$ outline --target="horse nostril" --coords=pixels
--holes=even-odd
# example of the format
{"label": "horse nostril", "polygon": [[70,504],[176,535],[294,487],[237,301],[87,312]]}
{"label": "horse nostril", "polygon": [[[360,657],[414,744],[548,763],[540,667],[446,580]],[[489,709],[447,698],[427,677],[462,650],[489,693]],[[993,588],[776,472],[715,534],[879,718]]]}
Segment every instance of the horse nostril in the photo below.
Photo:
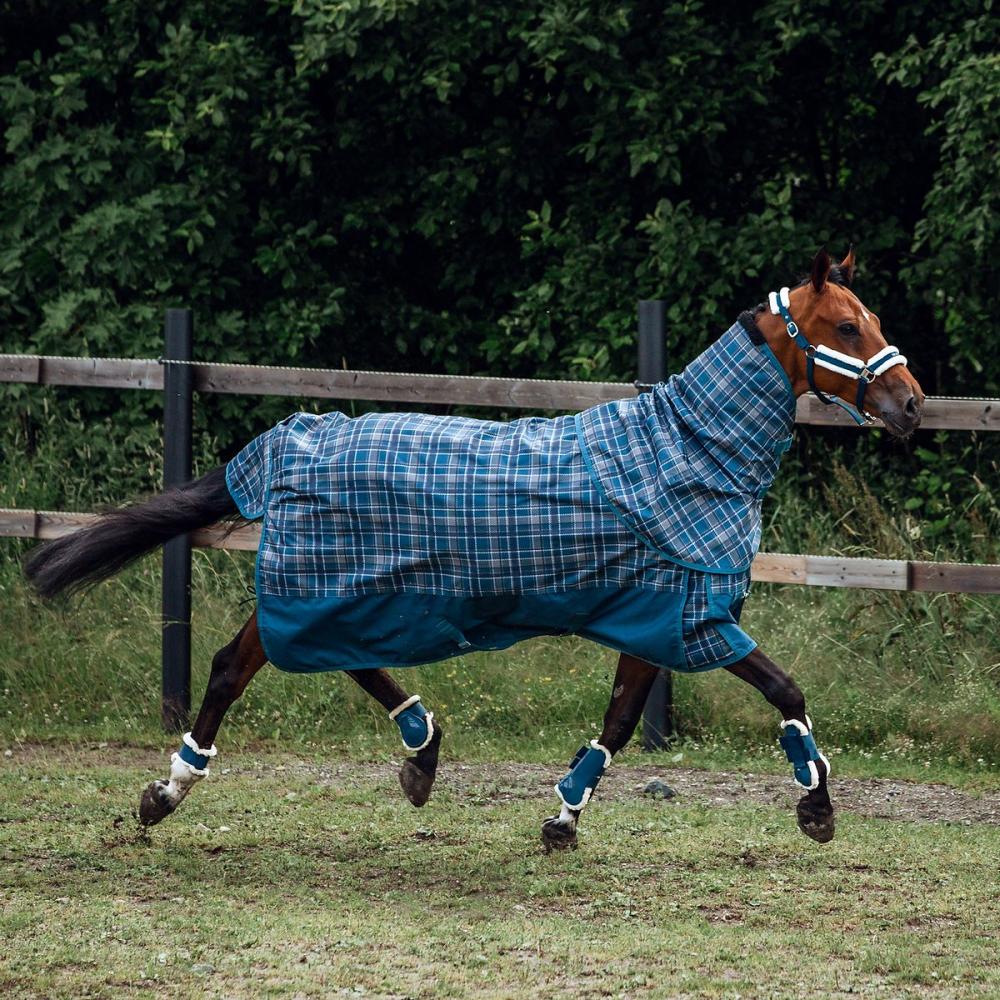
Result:
{"label": "horse nostril", "polygon": [[911,394],[904,407],[904,411],[908,417],[915,417],[918,413],[918,408],[915,395]]}

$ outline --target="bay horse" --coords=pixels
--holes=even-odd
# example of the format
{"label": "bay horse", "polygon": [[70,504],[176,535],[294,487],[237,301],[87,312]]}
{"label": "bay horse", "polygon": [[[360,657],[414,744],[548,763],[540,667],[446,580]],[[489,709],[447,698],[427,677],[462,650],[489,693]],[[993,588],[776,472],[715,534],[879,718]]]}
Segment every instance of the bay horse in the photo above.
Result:
{"label": "bay horse", "polygon": [[781,744],[805,793],[797,804],[798,826],[821,844],[835,835],[828,760],[817,748],[803,695],[796,683],[738,627],[761,531],[760,505],[792,437],[796,399],[808,391],[847,410],[859,424],[879,417],[892,436],[907,437],[920,423],[924,395],[901,354],[882,337],[880,321],[852,291],[854,249],[837,265],[823,249],[814,258],[809,278],[741,314],[735,325],[683,371],[638,397],[590,408],[574,416],[503,423],[415,414],[295,414],[246,446],[232,461],[197,480],[101,518],[91,527],[36,548],[25,563],[26,575],[44,599],[96,583],[173,537],[227,518],[263,521],[256,567],[257,608],[231,642],[217,652],[197,719],[172,759],[168,779],[148,785],[139,803],[141,823],[155,825],[176,809],[216,756],[215,739],[225,714],[267,661],[292,671],[344,670],[395,719],[410,755],[398,775],[404,792],[416,807],[428,801],[437,768],[442,731],[416,695],[410,695],[385,669],[435,661],[476,649],[497,649],[536,634],[578,633],[619,651],[616,674],[600,737],[581,748],[556,788],[561,810],[541,825],[545,850],[576,847],[578,820],[612,758],[631,738],[658,670],[725,669],[754,687],[781,713]]}

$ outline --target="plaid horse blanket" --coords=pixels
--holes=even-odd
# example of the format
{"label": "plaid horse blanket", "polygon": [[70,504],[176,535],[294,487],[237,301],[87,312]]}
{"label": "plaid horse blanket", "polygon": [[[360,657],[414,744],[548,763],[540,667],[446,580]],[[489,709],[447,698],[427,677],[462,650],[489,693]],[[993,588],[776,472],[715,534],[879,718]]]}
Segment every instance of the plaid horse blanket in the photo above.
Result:
{"label": "plaid horse blanket", "polygon": [[498,649],[533,635],[575,633],[673,670],[705,670],[741,659],[755,644],[737,625],[761,531],[761,503],[789,443],[795,409],[790,383],[773,354],[738,322],[679,375],[636,398],[597,406],[574,416],[496,422],[415,414],[294,414],[247,445],[227,466],[227,484],[243,517],[263,521],[256,571],[258,623],[267,656],[282,669],[303,671],[415,665],[478,649]]}

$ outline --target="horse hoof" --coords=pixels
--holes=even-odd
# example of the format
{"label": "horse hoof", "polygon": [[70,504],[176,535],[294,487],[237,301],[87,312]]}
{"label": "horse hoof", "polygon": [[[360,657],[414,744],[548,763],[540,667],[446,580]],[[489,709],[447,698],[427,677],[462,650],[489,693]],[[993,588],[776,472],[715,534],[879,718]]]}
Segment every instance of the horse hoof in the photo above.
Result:
{"label": "horse hoof", "polygon": [[433,776],[429,776],[416,765],[413,759],[409,757],[404,763],[399,773],[399,779],[401,787],[409,801],[416,807],[422,807],[429,799],[433,783]]}
{"label": "horse hoof", "polygon": [[543,823],[541,830],[541,839],[547,855],[555,850],[577,849],[578,845],[576,828],[576,824],[561,820],[559,816],[548,817]]}
{"label": "horse hoof", "polygon": [[163,796],[163,789],[166,785],[161,781],[154,781],[148,785],[144,791],[140,802],[139,811],[140,824],[145,827],[156,825],[175,810],[176,806]]}
{"label": "horse hoof", "polygon": [[813,807],[808,801],[808,795],[797,804],[797,815],[799,829],[808,837],[819,843],[828,843],[835,837],[835,822],[833,810],[829,807],[821,808]]}

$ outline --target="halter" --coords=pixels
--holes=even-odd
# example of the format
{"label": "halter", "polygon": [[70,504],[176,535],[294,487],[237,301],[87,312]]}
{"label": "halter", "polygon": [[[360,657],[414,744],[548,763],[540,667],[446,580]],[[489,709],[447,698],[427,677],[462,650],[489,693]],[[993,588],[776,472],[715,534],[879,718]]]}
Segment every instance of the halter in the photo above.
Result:
{"label": "halter", "polygon": [[[896,365],[907,365],[907,360],[895,346],[887,346],[867,361],[839,352],[824,345],[814,346],[803,335],[789,313],[789,287],[782,287],[779,293],[769,292],[769,304],[771,313],[783,317],[788,334],[806,354],[807,379],[811,390],[825,405],[838,404],[860,425],[875,423],[874,419],[862,409],[867,388],[877,377]],[[857,380],[859,384],[854,407],[837,397],[826,396],[815,384],[814,373],[816,365]]]}

